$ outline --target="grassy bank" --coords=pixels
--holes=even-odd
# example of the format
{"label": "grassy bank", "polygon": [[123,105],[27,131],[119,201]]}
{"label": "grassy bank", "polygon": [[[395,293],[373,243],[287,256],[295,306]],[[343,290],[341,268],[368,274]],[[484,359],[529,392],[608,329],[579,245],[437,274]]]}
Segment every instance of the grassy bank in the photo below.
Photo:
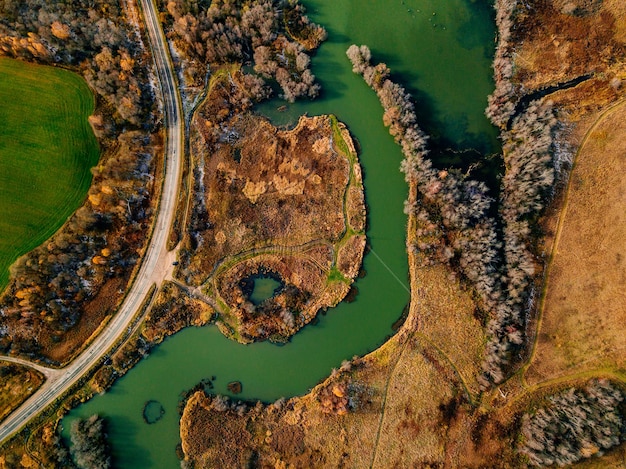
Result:
{"label": "grassy bank", "polygon": [[9,266],[21,255],[33,249],[51,236],[80,205],[91,182],[90,167],[96,164],[99,154],[97,142],[86,119],[94,110],[93,95],[84,80],[76,74],[56,68],[28,64],[12,59],[0,58],[0,179],[0,290],[6,286],[9,274]]}

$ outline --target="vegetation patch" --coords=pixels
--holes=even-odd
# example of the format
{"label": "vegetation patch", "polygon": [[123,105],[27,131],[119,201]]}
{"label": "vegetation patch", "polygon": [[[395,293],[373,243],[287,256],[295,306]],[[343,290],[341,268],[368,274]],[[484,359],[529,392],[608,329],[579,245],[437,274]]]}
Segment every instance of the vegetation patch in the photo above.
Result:
{"label": "vegetation patch", "polygon": [[169,282],[164,284],[142,325],[141,337],[152,345],[162,342],[164,338],[177,332],[186,327],[193,326],[199,327],[208,324],[214,317],[214,309],[208,304],[198,299],[193,298],[189,292],[174,283]]}
{"label": "vegetation patch", "polygon": [[549,466],[555,464],[559,466],[571,465],[581,459],[593,456],[600,456],[608,449],[621,443],[626,435],[623,424],[623,413],[620,409],[620,405],[624,399],[623,391],[605,380],[594,380],[582,389],[571,388],[567,391],[550,398],[548,404],[535,412],[524,416],[522,427],[523,441],[521,451],[534,466]]}
{"label": "vegetation patch", "polygon": [[44,376],[34,369],[13,363],[0,361],[0,422],[39,388],[44,381]]}
{"label": "vegetation patch", "polygon": [[[346,295],[353,280],[358,274],[365,246],[365,210],[360,169],[350,137],[345,127],[331,117],[301,118],[295,129],[288,131],[278,130],[265,119],[248,114],[237,115],[219,125],[214,124],[214,116],[204,107],[195,118],[196,139],[193,147],[198,175],[194,223],[185,239],[178,276],[180,280],[193,285],[202,284],[207,294],[215,295],[219,309],[218,327],[228,336],[243,342],[268,339],[283,342],[314,318],[319,309],[334,306]],[[249,279],[270,274],[282,283],[273,295],[259,302],[251,301]],[[220,93],[214,89],[215,95],[209,97],[207,108],[211,109]]]}
{"label": "vegetation patch", "polygon": [[[66,213],[58,223],[66,222],[48,241],[22,256],[12,264],[10,282],[0,296],[0,350],[55,364],[66,363],[87,344],[94,333],[115,310],[121,299],[147,239],[154,207],[152,197],[158,193],[162,166],[152,154],[159,154],[160,139],[153,114],[152,83],[148,76],[150,58],[143,46],[138,27],[137,9],[130,4],[113,1],[102,8],[90,1],[48,2],[33,0],[26,2],[8,1],[0,4],[0,54],[33,62],[58,65],[54,73],[61,74],[60,66],[82,74],[96,96],[96,108],[89,121],[102,149],[102,158],[92,170],[93,182],[84,204],[68,218]],[[20,90],[2,101],[6,110],[22,96],[40,87],[46,93],[29,111],[16,109],[10,125],[14,128],[16,115],[37,117],[37,104],[46,103],[44,107],[64,109],[84,126],[55,137],[53,130],[63,121],[40,113],[37,124],[44,143],[34,141],[35,146],[52,147],[60,141],[78,147],[91,141],[96,151],[95,141],[84,119],[93,109],[94,100],[78,77],[71,83],[75,95],[84,89],[89,96],[82,105],[85,110],[63,93],[64,85],[51,86],[54,75],[46,77],[32,65],[36,85],[30,90]],[[85,189],[89,177],[78,180],[56,174],[55,185],[61,188],[66,180]],[[46,176],[50,178],[69,163],[59,160],[59,167],[51,169]],[[36,173],[23,164],[29,181],[44,187],[31,175]],[[45,196],[45,192],[22,188],[36,197]],[[35,214],[31,221],[35,225],[41,224]],[[15,195],[11,203],[23,198]],[[90,168],[95,161],[83,164]],[[73,153],[64,152],[66,159]],[[12,163],[19,161],[13,154]],[[0,248],[0,260],[5,253]]]}
{"label": "vegetation patch", "polygon": [[623,326],[626,322],[626,300],[623,295],[626,243],[626,200],[625,196],[626,162],[622,156],[626,150],[624,139],[626,132],[626,105],[621,104],[600,117],[599,121],[588,132],[577,155],[565,204],[557,226],[546,286],[545,296],[533,359],[525,377],[532,384],[569,372],[580,372],[597,368],[620,370],[625,366],[626,337],[623,333]]}
{"label": "vegetation patch", "polygon": [[87,120],[94,110],[94,98],[88,86],[80,76],[66,70],[30,64],[7,58],[0,58],[0,122],[0,219],[0,291],[7,285],[9,275],[8,268],[21,255],[33,249],[53,234],[82,203],[91,182],[90,168],[97,163],[99,156],[98,144]]}
{"label": "vegetation patch", "polygon": [[143,418],[145,423],[149,424],[153,424],[158,422],[162,418],[165,413],[165,409],[159,401],[153,400],[148,400],[144,405],[142,413]]}
{"label": "vegetation patch", "polygon": [[86,469],[107,469],[111,467],[111,462],[110,449],[106,437],[105,421],[96,414],[86,419],[77,419],[73,421],[70,432],[72,444],[71,447],[71,454],[73,459],[78,467]]}

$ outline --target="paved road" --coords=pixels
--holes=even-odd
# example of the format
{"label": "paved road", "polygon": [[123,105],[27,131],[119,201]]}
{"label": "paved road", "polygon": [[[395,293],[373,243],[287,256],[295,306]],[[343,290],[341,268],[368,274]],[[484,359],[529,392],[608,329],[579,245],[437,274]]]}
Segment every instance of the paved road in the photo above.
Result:
{"label": "paved road", "polygon": [[0,442],[25,425],[30,418],[52,402],[85,374],[111,347],[127,330],[153,284],[159,285],[171,269],[173,253],[169,253],[166,247],[175,209],[181,176],[181,163],[183,152],[183,122],[180,99],[165,41],[158,19],[153,0],[140,0],[164,102],[165,121],[167,126],[167,143],[165,151],[166,169],[161,200],[153,234],[137,276],[120,309],[108,325],[92,344],[69,365],[53,375],[39,390],[0,424]]}

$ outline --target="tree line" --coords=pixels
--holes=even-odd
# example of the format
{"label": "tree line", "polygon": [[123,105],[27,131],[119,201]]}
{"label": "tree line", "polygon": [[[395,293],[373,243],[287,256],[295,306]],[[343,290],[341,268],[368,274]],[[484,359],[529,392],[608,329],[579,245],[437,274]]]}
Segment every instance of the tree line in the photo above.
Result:
{"label": "tree line", "polygon": [[524,343],[525,313],[532,296],[533,279],[536,272],[537,257],[534,252],[533,223],[541,212],[554,184],[553,154],[554,140],[557,124],[554,113],[549,103],[533,102],[523,114],[514,119],[511,130],[503,133],[505,169],[498,208],[499,218],[491,216],[496,202],[489,195],[487,186],[454,169],[437,170],[428,158],[427,137],[418,126],[414,103],[404,88],[390,79],[388,67],[382,63],[372,65],[370,49],[353,45],[346,51],[354,69],[377,94],[384,110],[383,121],[402,149],[404,156],[401,167],[409,184],[417,188],[415,199],[405,202],[405,212],[415,214],[416,228],[416,244],[412,247],[431,263],[441,262],[448,263],[475,289],[481,306],[488,314],[487,332],[489,337],[479,383],[484,387],[503,380],[514,355]]}
{"label": "tree line", "polygon": [[498,127],[505,128],[514,112],[520,95],[520,85],[515,85],[511,79],[513,75],[514,51],[514,43],[511,41],[515,15],[519,8],[519,0],[496,0],[495,4],[496,16],[496,24],[498,28],[498,41],[493,62],[495,90],[488,98],[488,106],[486,110],[487,117]]}

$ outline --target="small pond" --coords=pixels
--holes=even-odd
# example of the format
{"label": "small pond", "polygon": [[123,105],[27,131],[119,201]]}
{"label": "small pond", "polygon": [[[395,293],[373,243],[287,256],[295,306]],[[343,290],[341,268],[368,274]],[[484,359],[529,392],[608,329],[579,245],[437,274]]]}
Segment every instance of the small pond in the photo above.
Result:
{"label": "small pond", "polygon": [[271,274],[261,274],[248,277],[244,279],[239,283],[245,296],[256,306],[262,303],[266,300],[273,297],[283,286],[283,284],[278,276],[270,273]]}

